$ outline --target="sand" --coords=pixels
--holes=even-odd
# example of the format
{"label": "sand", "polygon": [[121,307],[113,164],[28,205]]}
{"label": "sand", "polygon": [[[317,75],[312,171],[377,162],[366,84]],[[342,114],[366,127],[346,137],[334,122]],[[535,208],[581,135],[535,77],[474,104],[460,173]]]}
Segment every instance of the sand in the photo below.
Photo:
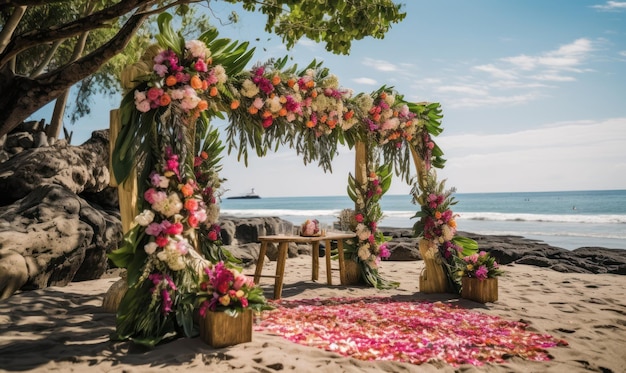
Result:
{"label": "sand", "polygon": [[[65,287],[56,287],[20,293],[0,302],[0,371],[39,372],[157,372],[183,371],[188,372],[269,372],[280,371],[303,372],[601,372],[626,372],[626,275],[568,274],[526,265],[503,266],[506,272],[499,280],[499,301],[484,305],[456,297],[450,294],[422,294],[418,290],[419,274],[424,265],[422,261],[384,262],[381,271],[384,278],[401,282],[400,288],[390,290],[377,290],[370,287],[327,285],[324,265],[320,269],[320,282],[311,282],[310,257],[301,256],[287,260],[283,298],[288,299],[403,295],[426,300],[451,302],[476,311],[499,316],[509,320],[529,322],[529,331],[549,334],[567,341],[569,345],[547,349],[554,359],[547,362],[534,362],[515,357],[505,364],[488,364],[481,367],[465,365],[455,368],[444,363],[412,364],[393,362],[374,362],[362,361],[290,342],[278,336],[255,331],[252,342],[221,349],[213,349],[198,338],[182,338],[149,351],[141,350],[126,343],[112,343],[108,336],[114,329],[115,317],[101,308],[103,295],[118,278],[72,283]],[[262,278],[261,284],[269,297],[272,293],[272,279]],[[275,262],[269,262],[264,269],[264,274],[273,273]],[[245,273],[253,273],[255,268],[247,268]],[[338,274],[334,272],[334,282],[338,283]]]}

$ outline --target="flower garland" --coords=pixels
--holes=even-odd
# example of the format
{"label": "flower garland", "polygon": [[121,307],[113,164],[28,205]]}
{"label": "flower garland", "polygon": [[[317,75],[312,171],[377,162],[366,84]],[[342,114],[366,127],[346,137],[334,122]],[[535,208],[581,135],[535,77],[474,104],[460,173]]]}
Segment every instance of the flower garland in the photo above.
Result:
{"label": "flower garland", "polygon": [[456,189],[445,189],[445,180],[438,182],[434,171],[429,169],[420,194],[419,186],[413,185],[413,202],[419,204],[422,208],[413,216],[421,219],[413,225],[414,235],[421,237],[419,243],[421,252],[432,250],[438,255],[447,277],[449,290],[458,293],[461,289],[461,277],[466,276],[483,279],[497,276],[502,273],[495,259],[485,252],[477,253],[478,245],[474,240],[457,235],[457,228],[456,219],[459,215],[453,213],[451,207],[457,203],[452,195]]}
{"label": "flower garland", "polygon": [[386,243],[389,239],[378,230],[378,222],[382,219],[383,214],[378,201],[388,189],[391,183],[392,175],[390,167],[386,165],[380,166],[373,171],[374,167],[371,162],[362,165],[361,173],[368,176],[361,184],[350,173],[348,181],[348,194],[355,203],[355,210],[352,211],[352,215],[348,220],[352,222],[351,228],[356,234],[356,239],[346,241],[345,255],[360,264],[361,275],[367,283],[378,288],[397,288],[398,283],[388,281],[381,278],[378,272],[378,267],[381,259],[386,259],[391,255]]}

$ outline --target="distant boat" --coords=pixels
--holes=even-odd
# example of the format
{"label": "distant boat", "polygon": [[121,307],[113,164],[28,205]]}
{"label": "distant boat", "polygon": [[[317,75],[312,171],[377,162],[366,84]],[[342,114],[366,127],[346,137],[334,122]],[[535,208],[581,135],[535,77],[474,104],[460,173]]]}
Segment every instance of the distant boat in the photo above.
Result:
{"label": "distant boat", "polygon": [[227,197],[226,199],[258,199],[262,198],[258,195],[254,193],[254,188],[252,188],[250,193],[245,194],[243,195]]}

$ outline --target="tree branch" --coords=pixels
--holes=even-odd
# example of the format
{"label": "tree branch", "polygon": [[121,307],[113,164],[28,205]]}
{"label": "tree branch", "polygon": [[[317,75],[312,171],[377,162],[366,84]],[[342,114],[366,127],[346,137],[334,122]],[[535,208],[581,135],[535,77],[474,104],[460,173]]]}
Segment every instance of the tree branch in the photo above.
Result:
{"label": "tree branch", "polygon": [[62,39],[66,39],[84,32],[103,27],[109,22],[129,13],[139,6],[144,6],[146,10],[158,0],[124,0],[116,4],[87,16],[65,24],[45,29],[33,30],[20,35],[12,39],[0,56],[0,66],[4,66],[5,63],[14,56],[25,50],[37,45]]}

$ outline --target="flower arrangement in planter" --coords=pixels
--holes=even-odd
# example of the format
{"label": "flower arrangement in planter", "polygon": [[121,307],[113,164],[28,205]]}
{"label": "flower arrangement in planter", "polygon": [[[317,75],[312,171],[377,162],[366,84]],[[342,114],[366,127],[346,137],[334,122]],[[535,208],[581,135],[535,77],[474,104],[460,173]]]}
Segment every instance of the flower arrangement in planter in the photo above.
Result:
{"label": "flower arrangement in planter", "polygon": [[483,280],[496,277],[502,275],[503,271],[500,269],[499,265],[493,256],[484,251],[480,251],[479,253],[475,253],[467,256],[457,257],[457,264],[459,269],[462,273],[461,276]]}
{"label": "flower arrangement in planter", "polygon": [[498,284],[497,277],[503,273],[494,257],[483,251],[466,256],[456,256],[457,270],[461,278],[461,297],[483,303],[498,301]]}
{"label": "flower arrangement in planter", "polygon": [[196,296],[196,303],[199,307],[199,318],[200,338],[208,344],[218,348],[251,341],[252,337],[252,313],[273,308],[267,302],[260,287],[255,285],[252,279],[247,277],[237,269],[228,267],[225,263],[220,261],[215,264],[210,264],[204,267]]}
{"label": "flower arrangement in planter", "polygon": [[263,310],[272,309],[268,304],[261,288],[255,284],[253,280],[242,273],[236,268],[228,267],[226,263],[220,261],[215,264],[209,264],[203,268],[202,276],[200,279],[196,301],[199,307],[199,314],[203,317],[210,311],[226,312],[230,315],[235,316],[245,310],[250,309],[259,312]]}

